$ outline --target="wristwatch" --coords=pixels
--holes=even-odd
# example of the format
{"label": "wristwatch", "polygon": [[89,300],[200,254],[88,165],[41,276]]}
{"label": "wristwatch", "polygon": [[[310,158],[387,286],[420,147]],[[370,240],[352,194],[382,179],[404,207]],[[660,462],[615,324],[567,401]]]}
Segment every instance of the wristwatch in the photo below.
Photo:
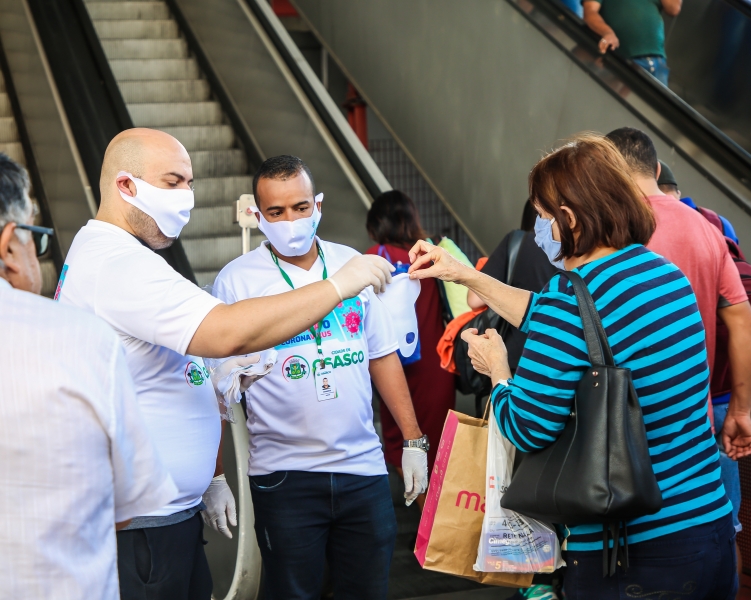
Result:
{"label": "wristwatch", "polygon": [[428,452],[430,448],[429,440],[427,435],[423,435],[421,438],[413,440],[403,440],[403,448],[417,448],[422,450]]}

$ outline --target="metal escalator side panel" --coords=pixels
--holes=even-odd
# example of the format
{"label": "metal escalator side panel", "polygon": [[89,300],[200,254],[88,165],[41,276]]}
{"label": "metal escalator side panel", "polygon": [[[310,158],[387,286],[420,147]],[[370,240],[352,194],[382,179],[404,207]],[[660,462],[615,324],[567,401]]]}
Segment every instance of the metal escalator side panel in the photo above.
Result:
{"label": "metal escalator side panel", "polygon": [[[585,130],[608,131],[625,125],[641,128],[654,139],[659,154],[679,177],[681,190],[740,225],[740,239],[751,240],[751,219],[747,211],[749,193],[724,160],[704,163],[707,149],[693,141],[684,129],[662,115],[660,119],[646,112],[651,103],[624,84],[607,63],[585,68],[575,60],[579,52],[590,52],[562,30],[557,21],[549,20],[542,29],[529,20],[538,3],[504,0],[468,0],[458,3],[448,0],[372,3],[362,0],[293,0],[300,13],[400,143],[485,249],[492,249],[507,231],[518,225],[527,191],[528,171],[545,150],[574,133]],[[606,77],[613,85],[603,85]]]}

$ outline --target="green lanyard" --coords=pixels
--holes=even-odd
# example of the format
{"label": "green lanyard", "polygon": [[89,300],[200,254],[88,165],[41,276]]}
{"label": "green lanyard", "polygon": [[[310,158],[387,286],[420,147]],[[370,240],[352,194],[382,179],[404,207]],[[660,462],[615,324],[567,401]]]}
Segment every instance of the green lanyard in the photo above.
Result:
{"label": "green lanyard", "polygon": [[[322,338],[323,318],[318,324],[310,328],[309,330],[316,343],[318,354],[323,356],[322,347]],[[272,259],[279,270],[283,278],[294,291],[295,287],[288,275],[282,268],[279,263],[279,259],[275,254],[269,243],[267,246],[271,255]],[[324,267],[322,276],[323,280],[327,280],[327,269],[323,252],[321,246],[316,242],[319,257],[321,258]]]}

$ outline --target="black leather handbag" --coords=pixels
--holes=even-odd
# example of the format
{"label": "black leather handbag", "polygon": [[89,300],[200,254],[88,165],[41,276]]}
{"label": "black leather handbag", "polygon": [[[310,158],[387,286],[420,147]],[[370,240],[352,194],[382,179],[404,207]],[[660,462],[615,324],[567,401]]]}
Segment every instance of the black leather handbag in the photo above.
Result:
{"label": "black leather handbag", "polygon": [[[501,501],[503,507],[543,521],[567,525],[603,523],[603,576],[615,574],[617,555],[628,567],[627,538],[625,521],[657,512],[662,506],[662,497],[651,463],[641,407],[632,382],[630,369],[616,367],[608,340],[592,298],[582,278],[575,272],[565,272],[575,290],[591,365],[578,384],[571,413],[563,431],[554,443],[541,451],[526,454],[514,474],[511,482]],[[612,552],[608,555],[609,539],[614,541]],[[623,547],[618,542],[622,534],[624,541]]]}

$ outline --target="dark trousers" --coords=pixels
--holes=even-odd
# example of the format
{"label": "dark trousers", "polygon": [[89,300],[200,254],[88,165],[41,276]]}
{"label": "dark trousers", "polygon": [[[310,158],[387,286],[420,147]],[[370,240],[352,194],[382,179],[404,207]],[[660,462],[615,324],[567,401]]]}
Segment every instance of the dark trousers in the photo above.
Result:
{"label": "dark trousers", "polygon": [[396,522],[387,477],[289,471],[249,477],[255,516],[255,529],[265,568],[265,591],[267,600],[316,600],[320,597],[326,560],[328,562],[336,600],[386,600],[389,570],[395,542]]}
{"label": "dark trousers", "polygon": [[629,556],[630,568],[626,571],[619,567],[614,576],[602,578],[602,551],[590,552],[568,552],[563,555],[568,565],[563,585],[567,600],[615,600],[639,598],[647,600],[734,600],[738,586],[736,566],[735,533],[731,517],[728,515],[712,523],[693,527],[685,530],[640,543],[629,545]]}
{"label": "dark trousers", "polygon": [[178,524],[161,527],[128,530],[117,532],[118,566],[121,600],[210,600],[213,584],[204,550],[202,517],[198,513],[189,519]]}

